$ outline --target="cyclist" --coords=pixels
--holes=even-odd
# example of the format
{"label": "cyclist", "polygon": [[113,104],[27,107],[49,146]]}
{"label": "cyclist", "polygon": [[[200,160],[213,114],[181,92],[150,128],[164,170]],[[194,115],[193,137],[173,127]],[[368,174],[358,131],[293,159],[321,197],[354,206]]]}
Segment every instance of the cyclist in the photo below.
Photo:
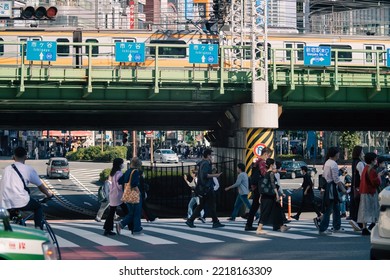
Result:
{"label": "cyclist", "polygon": [[36,185],[41,192],[46,195],[47,198],[52,198],[54,195],[48,191],[48,190],[42,182],[37,173],[31,166],[25,164],[25,160],[27,159],[27,152],[25,148],[21,147],[17,147],[14,151],[13,160],[14,158],[15,163],[6,167],[4,171],[2,179],[0,183],[0,207],[17,210],[26,211],[34,211],[34,223],[36,228],[43,229],[42,219],[43,221],[43,210],[41,204],[35,199],[30,196],[30,191],[27,187],[29,183]]}

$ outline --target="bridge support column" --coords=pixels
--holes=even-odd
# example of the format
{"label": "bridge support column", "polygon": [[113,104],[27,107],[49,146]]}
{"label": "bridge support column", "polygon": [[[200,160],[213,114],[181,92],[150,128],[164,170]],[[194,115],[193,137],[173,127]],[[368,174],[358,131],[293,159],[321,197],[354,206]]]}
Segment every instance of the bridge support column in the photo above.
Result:
{"label": "bridge support column", "polygon": [[254,103],[246,103],[241,105],[241,128],[247,128],[246,137],[246,146],[245,144],[246,151],[245,158],[246,170],[249,171],[254,159],[260,154],[263,147],[269,147],[274,150],[274,129],[278,128],[279,109],[278,104],[272,104],[268,103],[268,99],[267,82],[261,82],[255,81],[253,96]]}

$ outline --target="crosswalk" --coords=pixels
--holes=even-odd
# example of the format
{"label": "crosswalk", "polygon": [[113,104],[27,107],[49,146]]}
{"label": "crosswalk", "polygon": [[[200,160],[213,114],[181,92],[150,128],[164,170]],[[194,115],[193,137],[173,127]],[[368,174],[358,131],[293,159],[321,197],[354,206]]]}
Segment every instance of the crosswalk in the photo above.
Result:
{"label": "crosswalk", "polygon": [[[206,223],[196,223],[196,228],[190,228],[185,224],[183,219],[160,219],[152,223],[142,222],[143,231],[143,235],[132,235],[129,230],[123,229],[120,236],[107,237],[103,235],[103,223],[99,223],[92,221],[49,221],[56,234],[61,248],[72,247],[81,247],[87,244],[90,246],[127,246],[137,241],[141,244],[160,245],[167,245],[180,244],[184,242],[191,242],[195,244],[220,243],[236,241],[237,242],[271,242],[276,239],[300,240],[322,238],[311,220],[306,220],[294,221],[290,223],[291,229],[287,232],[282,232],[272,231],[272,227],[265,226],[266,235],[258,235],[253,231],[244,231],[245,220],[237,220],[233,222],[227,222],[223,228],[213,229],[210,221]],[[340,233],[335,233],[325,238],[347,238],[360,237],[359,233],[354,232],[347,222],[343,221],[342,227],[345,229]]]}

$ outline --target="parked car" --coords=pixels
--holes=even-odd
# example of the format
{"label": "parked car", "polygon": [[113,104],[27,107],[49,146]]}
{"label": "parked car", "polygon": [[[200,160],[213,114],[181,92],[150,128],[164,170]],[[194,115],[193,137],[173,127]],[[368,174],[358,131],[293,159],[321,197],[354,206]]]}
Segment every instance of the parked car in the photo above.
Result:
{"label": "parked car", "polygon": [[288,161],[282,161],[280,170],[279,171],[281,178],[289,178],[294,179],[298,177],[303,177],[303,175],[301,172],[301,167],[303,166],[307,166],[309,174],[313,177],[317,174],[317,171],[315,167],[308,166],[304,161],[286,160]]}
{"label": "parked car", "polygon": [[[303,191],[301,190],[283,188],[283,193],[284,191],[285,196],[283,199],[283,207],[286,213],[287,213],[288,209],[288,199],[290,196],[291,202],[291,212],[296,213],[301,206],[302,201],[303,197]],[[314,197],[314,202],[320,210],[321,208],[322,210],[322,196],[320,190],[316,188],[313,189]],[[305,212],[309,211],[310,212],[314,212],[314,211],[311,207],[307,208],[306,207],[301,211]]]}
{"label": "parked car", "polygon": [[170,149],[158,149],[153,152],[154,159],[155,161],[159,161],[163,163],[167,163],[171,162],[178,163],[179,161],[178,155],[172,150]]}
{"label": "parked car", "polygon": [[69,179],[70,174],[70,170],[68,161],[66,158],[62,157],[54,157],[49,159],[49,162],[45,163],[47,164],[47,169],[46,173],[48,178],[62,178]]}
{"label": "parked car", "polygon": [[372,230],[370,240],[371,238],[371,242],[370,259],[390,259],[390,185],[380,192],[379,197],[380,211],[379,218],[378,222]]}
{"label": "parked car", "polygon": [[56,247],[51,242],[45,232],[40,230],[23,226],[12,224],[10,223],[9,214],[7,210],[3,208],[0,208],[0,260],[55,260],[58,256]]}

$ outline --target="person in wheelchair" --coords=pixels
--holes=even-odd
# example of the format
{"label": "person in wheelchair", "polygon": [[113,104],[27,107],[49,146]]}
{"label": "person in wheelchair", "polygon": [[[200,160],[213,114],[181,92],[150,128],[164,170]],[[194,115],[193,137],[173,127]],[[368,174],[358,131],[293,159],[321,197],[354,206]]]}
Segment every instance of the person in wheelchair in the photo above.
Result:
{"label": "person in wheelchair", "polygon": [[17,147],[14,151],[13,158],[15,162],[5,168],[2,179],[0,183],[0,207],[7,209],[10,213],[16,210],[27,211],[34,211],[34,224],[36,228],[43,229],[42,219],[43,221],[43,210],[40,202],[30,196],[30,189],[27,187],[30,183],[36,185],[41,192],[48,198],[53,197],[53,194],[49,192],[34,169],[30,166],[25,164],[25,160],[27,159],[27,152],[25,148],[21,147]]}

